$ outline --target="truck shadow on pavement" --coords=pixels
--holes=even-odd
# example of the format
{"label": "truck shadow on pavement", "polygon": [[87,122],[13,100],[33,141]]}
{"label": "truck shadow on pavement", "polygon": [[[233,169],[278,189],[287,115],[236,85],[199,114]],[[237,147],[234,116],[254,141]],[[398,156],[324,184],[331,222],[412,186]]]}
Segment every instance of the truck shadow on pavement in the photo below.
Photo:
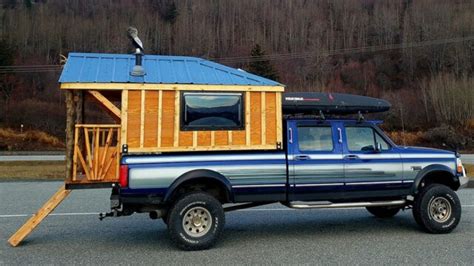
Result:
{"label": "truck shadow on pavement", "polygon": [[[254,245],[258,246],[270,243],[312,243],[316,241],[320,244],[331,243],[353,239],[357,241],[362,238],[368,240],[377,239],[381,241],[396,238],[411,238],[415,235],[430,235],[423,232],[414,221],[410,210],[401,212],[393,218],[383,219],[374,217],[364,210],[280,210],[273,211],[239,211],[226,214],[226,225],[222,236],[215,248],[232,248],[236,247],[245,248]],[[35,233],[22,244],[22,248],[10,250],[14,252],[26,249],[47,249],[56,250],[65,247],[70,247],[79,252],[90,250],[83,248],[93,241],[94,252],[102,253],[110,250],[132,252],[152,252],[179,251],[169,239],[166,225],[160,220],[151,220],[143,216],[92,222],[90,218],[80,217],[85,220],[78,226],[71,228],[63,225],[71,222],[59,217],[50,220],[49,225]],[[453,233],[463,232],[462,220],[460,225]]]}

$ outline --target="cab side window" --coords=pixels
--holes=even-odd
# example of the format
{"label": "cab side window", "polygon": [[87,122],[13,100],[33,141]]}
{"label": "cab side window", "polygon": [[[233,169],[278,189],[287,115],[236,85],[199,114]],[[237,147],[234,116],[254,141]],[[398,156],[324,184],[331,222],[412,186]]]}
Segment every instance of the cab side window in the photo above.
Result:
{"label": "cab side window", "polygon": [[374,151],[378,144],[382,145],[382,150],[389,150],[390,146],[373,128],[369,127],[346,127],[347,145],[350,151]]}
{"label": "cab side window", "polygon": [[332,129],[328,126],[299,126],[298,129],[298,145],[300,151],[332,151],[333,149]]}

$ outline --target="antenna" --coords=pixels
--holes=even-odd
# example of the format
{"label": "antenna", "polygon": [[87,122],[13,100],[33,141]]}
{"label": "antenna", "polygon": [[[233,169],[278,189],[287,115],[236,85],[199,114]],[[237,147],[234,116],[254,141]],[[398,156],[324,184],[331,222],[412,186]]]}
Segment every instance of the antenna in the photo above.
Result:
{"label": "antenna", "polygon": [[361,122],[365,119],[362,113],[360,112],[362,111],[358,111],[358,120],[357,118],[359,124]]}
{"label": "antenna", "polygon": [[321,120],[325,120],[326,118],[323,112],[321,111],[323,110],[319,110],[319,115],[321,119]]}

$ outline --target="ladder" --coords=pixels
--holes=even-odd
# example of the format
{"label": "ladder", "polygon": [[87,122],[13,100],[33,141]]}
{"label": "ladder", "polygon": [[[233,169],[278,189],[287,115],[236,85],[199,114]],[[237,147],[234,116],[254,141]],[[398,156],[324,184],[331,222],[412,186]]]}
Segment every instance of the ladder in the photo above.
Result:
{"label": "ladder", "polygon": [[27,222],[10,237],[8,241],[11,246],[15,247],[19,245],[25,237],[26,238],[54,209],[70,194],[71,190],[67,189],[63,184],[59,189]]}

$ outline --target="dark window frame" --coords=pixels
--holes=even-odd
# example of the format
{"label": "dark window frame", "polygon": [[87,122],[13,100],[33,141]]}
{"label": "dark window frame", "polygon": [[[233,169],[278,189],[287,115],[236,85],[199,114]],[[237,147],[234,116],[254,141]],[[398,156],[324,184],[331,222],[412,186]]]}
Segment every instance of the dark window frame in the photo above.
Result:
{"label": "dark window frame", "polygon": [[[180,94],[180,128],[181,131],[223,131],[240,130],[244,130],[246,121],[245,112],[245,101],[244,92],[219,91],[205,92],[207,91],[182,91]],[[185,124],[185,94],[208,95],[215,95],[219,96],[228,95],[239,96],[241,104],[240,109],[240,125],[236,126],[222,126],[218,127],[206,126],[190,126]]]}

